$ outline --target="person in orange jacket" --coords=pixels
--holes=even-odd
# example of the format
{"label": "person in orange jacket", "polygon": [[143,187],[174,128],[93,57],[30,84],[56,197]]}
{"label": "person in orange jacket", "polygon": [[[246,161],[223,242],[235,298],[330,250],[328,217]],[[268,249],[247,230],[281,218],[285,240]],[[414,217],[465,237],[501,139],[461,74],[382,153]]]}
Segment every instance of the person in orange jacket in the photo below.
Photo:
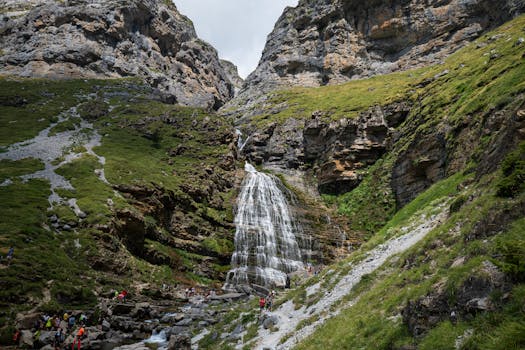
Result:
{"label": "person in orange jacket", "polygon": [[76,338],[73,340],[72,349],[73,350],[75,349],[75,342],[77,345],[77,349],[80,350],[81,348],[81,340],[85,334],[85,330],[83,326],[81,326],[77,332]]}

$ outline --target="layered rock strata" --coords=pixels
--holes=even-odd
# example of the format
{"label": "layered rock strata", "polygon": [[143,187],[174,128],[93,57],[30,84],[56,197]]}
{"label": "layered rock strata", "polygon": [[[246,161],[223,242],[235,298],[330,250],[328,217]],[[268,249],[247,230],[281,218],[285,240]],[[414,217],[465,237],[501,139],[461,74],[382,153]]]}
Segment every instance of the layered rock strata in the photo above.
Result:
{"label": "layered rock strata", "polygon": [[349,80],[437,63],[487,30],[503,23],[525,9],[523,1],[505,0],[496,2],[488,0],[441,0],[437,1],[415,0],[365,1],[353,0],[300,0],[298,7],[286,9],[270,34],[258,67],[246,80],[246,85],[241,93],[244,100],[257,96],[266,91],[285,86],[317,86],[342,83]]}
{"label": "layered rock strata", "polygon": [[56,1],[50,0],[38,2],[16,1],[11,0],[1,3],[0,38],[0,74],[31,77],[74,78],[112,78],[136,76],[143,78],[167,98],[170,102],[217,109],[233,96],[234,88],[220,63],[215,49],[197,37],[192,22],[178,12],[173,3],[156,0],[133,1],[109,0],[83,1]]}
{"label": "layered rock strata", "polygon": [[236,93],[239,91],[244,83],[244,81],[239,75],[237,66],[235,66],[232,62],[222,59],[221,58],[220,62],[223,68],[227,75],[229,80],[233,85]]}
{"label": "layered rock strata", "polygon": [[300,170],[313,169],[319,191],[323,193],[338,194],[348,192],[357,186],[362,178],[362,171],[379,159],[386,151],[394,129],[404,121],[410,111],[410,106],[406,103],[396,103],[381,107],[374,107],[367,111],[362,113],[356,119],[342,119],[328,123],[321,112],[315,112],[309,120],[288,119],[281,126],[275,123],[271,124],[263,131],[253,133],[247,140],[243,151],[252,162],[274,169],[296,169]]}

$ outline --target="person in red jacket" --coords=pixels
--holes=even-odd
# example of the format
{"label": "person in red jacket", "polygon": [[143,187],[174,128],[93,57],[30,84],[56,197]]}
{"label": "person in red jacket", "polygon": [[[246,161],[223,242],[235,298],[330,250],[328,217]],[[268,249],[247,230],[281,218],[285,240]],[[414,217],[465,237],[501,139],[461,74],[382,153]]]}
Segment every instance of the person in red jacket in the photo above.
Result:
{"label": "person in red jacket", "polygon": [[263,311],[265,307],[266,301],[264,297],[260,297],[259,301],[260,311],[261,312]]}

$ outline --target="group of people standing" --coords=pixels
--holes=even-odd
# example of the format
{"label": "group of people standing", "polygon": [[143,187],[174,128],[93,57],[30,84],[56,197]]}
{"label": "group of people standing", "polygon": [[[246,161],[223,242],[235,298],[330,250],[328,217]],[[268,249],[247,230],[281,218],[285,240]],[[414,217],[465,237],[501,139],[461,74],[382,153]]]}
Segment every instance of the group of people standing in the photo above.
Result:
{"label": "group of people standing", "polygon": [[273,289],[266,297],[261,297],[259,298],[259,302],[260,312],[263,312],[265,309],[271,312],[274,301],[275,295],[276,297],[276,293]]}
{"label": "group of people standing", "polygon": [[[54,331],[53,346],[55,350],[61,350],[69,347],[63,347],[65,339],[68,335],[73,334],[74,338],[70,350],[81,349],[81,342],[86,335],[85,327],[88,322],[87,316],[83,313],[78,316],[78,320],[74,315],[70,315],[66,311],[61,318],[57,315],[52,316],[45,314],[40,318],[36,320],[33,326],[33,339],[38,340],[43,331],[51,332]],[[13,340],[16,345],[19,344],[21,337],[21,332],[18,328],[13,335]]]}

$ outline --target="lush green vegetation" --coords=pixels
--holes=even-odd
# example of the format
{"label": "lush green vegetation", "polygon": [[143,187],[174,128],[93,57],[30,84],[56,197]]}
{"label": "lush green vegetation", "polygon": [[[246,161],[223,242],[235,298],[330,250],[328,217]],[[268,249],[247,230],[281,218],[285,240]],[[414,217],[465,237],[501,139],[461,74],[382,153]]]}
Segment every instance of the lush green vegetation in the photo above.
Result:
{"label": "lush green vegetation", "polygon": [[[499,213],[524,201],[524,195],[511,201],[496,199],[493,178],[485,178],[480,184],[461,193],[455,194],[445,190],[453,188],[462,177],[456,176],[432,187],[416,199],[418,211],[406,207],[380,232],[401,232],[404,227],[421,216],[421,210],[433,213],[440,198],[450,202],[450,196],[457,197],[465,195],[476,198],[463,204],[451,217],[414,248],[403,254],[400,259],[393,259],[370,278],[363,279],[345,300],[349,301],[359,296],[355,305],[345,310],[338,316],[326,322],[316,333],[301,344],[298,349],[314,349],[328,346],[335,348],[391,349],[417,344],[419,349],[452,349],[458,337],[467,334],[461,349],[515,349],[523,347],[524,338],[518,331],[523,328],[525,312],[521,304],[523,289],[523,263],[525,256],[523,232],[525,222],[520,218],[508,227],[502,226],[503,232],[494,236],[472,238],[472,230],[476,223],[484,220],[487,216],[497,217]],[[402,319],[400,313],[407,303],[429,295],[443,295],[452,309],[465,283],[473,278],[488,278],[483,267],[486,261],[496,264],[515,281],[510,300],[502,298],[503,291],[494,291],[491,297],[496,306],[494,311],[476,313],[471,317],[460,318],[457,324],[450,323],[446,309],[443,321],[421,338],[413,338]],[[372,248],[384,240],[378,236],[362,247],[364,251]],[[337,274],[345,272],[346,263],[362,257],[359,252],[335,270]],[[459,257],[463,257],[464,262],[451,266]],[[524,213],[514,212],[517,218]],[[499,338],[503,343],[496,343]]]}
{"label": "lush green vegetation", "polygon": [[[81,116],[93,123],[94,128],[81,131],[88,136],[96,132],[102,135],[101,146],[95,147],[94,153],[105,158],[105,164],[79,144],[68,150],[80,155],[55,170],[72,184],[74,190],[56,189],[65,202],[51,206],[49,202],[50,184],[43,180],[22,181],[19,177],[44,169],[44,164],[36,159],[0,160],[0,183],[11,180],[0,187],[0,254],[4,256],[12,245],[15,249],[14,259],[9,267],[0,268],[0,324],[10,325],[16,312],[36,307],[50,312],[69,307],[79,308],[92,306],[96,301],[93,292],[102,292],[119,287],[132,290],[134,283],[150,283],[145,292],[153,295],[162,283],[213,284],[228,270],[229,257],[233,248],[231,241],[232,208],[236,192],[224,178],[229,178],[222,162],[227,156],[233,133],[230,122],[199,109],[178,107],[153,100],[150,89],[133,80],[81,81],[11,80],[2,78],[0,92],[0,151],[5,151],[10,144],[30,139],[49,126],[51,135],[80,127],[80,119],[64,112],[76,107]],[[144,256],[133,256],[125,247],[122,235],[115,231],[116,212],[128,210],[144,220]],[[87,215],[80,219],[65,201],[74,197],[79,208]],[[112,261],[127,267],[120,276],[114,275],[110,266],[104,266]],[[105,183],[99,177],[102,167],[109,182]],[[65,157],[52,161],[56,167]],[[199,269],[199,263],[208,268],[204,272]],[[120,193],[120,186],[131,189]],[[60,114],[66,118],[57,124]],[[171,215],[177,216],[172,227]],[[50,299],[42,298],[48,291]]]}
{"label": "lush green vegetation", "polygon": [[498,184],[498,195],[505,197],[512,197],[517,195],[525,190],[525,142],[522,142],[517,150],[509,154],[504,160],[502,164],[503,177]]}
{"label": "lush green vegetation", "polygon": [[[525,283],[524,191],[523,165],[524,143],[508,154],[497,171],[487,174],[479,170],[482,156],[501,135],[481,127],[492,114],[514,115],[523,103],[525,68],[522,45],[519,40],[523,35],[524,15],[492,33],[487,34],[450,57],[442,64],[414,71],[314,89],[295,89],[276,93],[266,102],[269,113],[256,116],[251,120],[257,128],[272,122],[282,123],[288,118],[309,118],[315,110],[327,119],[352,118],[372,106],[403,100],[408,101],[415,106],[405,122],[397,129],[402,135],[385,156],[365,172],[363,182],[354,190],[341,196],[324,196],[324,200],[349,219],[351,229],[368,234],[368,241],[347,259],[329,267],[276,302],[277,306],[291,299],[297,308],[315,303],[326,292],[331,290],[344,275],[372,249],[389,239],[403,234],[429,216],[441,212],[448,212],[448,217],[423,240],[410,250],[390,260],[375,272],[366,276],[334,309],[344,309],[337,317],[330,319],[310,337],[298,345],[298,349],[334,348],[341,349],[520,349],[525,347],[525,310],[523,306]],[[450,173],[403,208],[397,208],[390,184],[393,164],[398,156],[409,147],[416,138],[436,132],[440,130],[446,139],[450,160],[458,153],[468,153],[470,158],[463,160],[461,171]],[[492,277],[487,266],[496,266],[497,271],[505,275],[505,283],[494,288],[487,294],[491,307],[487,310],[467,311],[464,302],[465,292],[472,281],[489,281]],[[431,315],[436,319],[420,336],[414,336],[403,317],[409,303],[427,302],[434,299],[444,309]],[[307,297],[306,288],[319,283],[320,291]],[[451,309],[459,310],[458,320],[450,320]],[[301,321],[298,329],[315,320],[315,317]],[[460,133],[464,130],[471,133],[467,136]],[[522,118],[521,112],[512,118]]]}

